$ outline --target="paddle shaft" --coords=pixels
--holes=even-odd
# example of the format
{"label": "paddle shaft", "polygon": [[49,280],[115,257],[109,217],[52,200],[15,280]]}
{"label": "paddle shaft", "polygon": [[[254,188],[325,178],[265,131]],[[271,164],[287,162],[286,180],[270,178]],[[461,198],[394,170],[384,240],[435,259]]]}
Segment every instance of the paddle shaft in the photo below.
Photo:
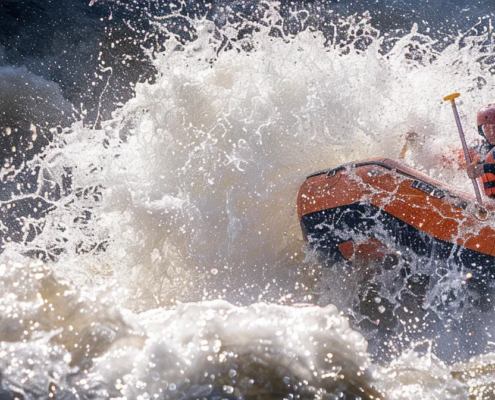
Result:
{"label": "paddle shaft", "polygon": [[[453,110],[459,134],[462,144],[465,157],[468,165],[472,163],[472,161],[467,144],[465,138],[461,123],[455,102],[452,98],[451,100],[452,108]],[[480,191],[477,182],[475,178],[471,179],[474,189],[478,203],[482,204],[482,199]]]}

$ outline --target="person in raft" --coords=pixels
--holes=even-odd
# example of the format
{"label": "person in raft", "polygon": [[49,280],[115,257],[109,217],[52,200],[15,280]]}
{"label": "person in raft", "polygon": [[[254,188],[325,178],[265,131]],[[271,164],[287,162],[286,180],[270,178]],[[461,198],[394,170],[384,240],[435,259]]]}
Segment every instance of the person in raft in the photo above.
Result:
{"label": "person in raft", "polygon": [[469,178],[473,179],[481,177],[485,194],[491,198],[495,198],[495,110],[495,102],[479,109],[477,117],[478,132],[484,139],[477,148],[472,149],[472,156],[473,162],[467,166],[467,173]]}

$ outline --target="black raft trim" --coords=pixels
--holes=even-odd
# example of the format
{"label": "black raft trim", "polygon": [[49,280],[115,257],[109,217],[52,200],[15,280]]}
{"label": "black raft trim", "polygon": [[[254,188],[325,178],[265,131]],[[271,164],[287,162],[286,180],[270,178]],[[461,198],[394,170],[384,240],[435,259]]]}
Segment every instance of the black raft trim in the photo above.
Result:
{"label": "black raft trim", "polygon": [[410,178],[417,179],[417,177],[406,172],[398,168],[389,165],[383,162],[377,161],[365,161],[357,163],[349,164],[345,164],[335,168],[331,169],[324,170],[318,171],[307,176],[306,179],[308,179],[320,175],[325,174],[328,176],[332,176],[336,173],[340,171],[345,169],[349,166],[356,167],[354,168],[369,165],[376,165],[384,168],[391,171],[394,170],[401,174]]}
{"label": "black raft trim", "polygon": [[[493,283],[495,272],[495,256],[482,253],[460,246],[455,243],[436,238],[393,215],[371,204],[358,202],[350,204],[303,215],[300,222],[304,235],[307,239],[310,248],[315,248],[321,256],[330,260],[339,258],[340,252],[337,245],[356,238],[366,236],[397,245],[401,248],[409,249],[421,257],[427,256],[430,261],[450,259],[455,264],[461,264],[476,272],[473,278],[489,278]],[[386,234],[386,238],[376,234],[380,232]]]}

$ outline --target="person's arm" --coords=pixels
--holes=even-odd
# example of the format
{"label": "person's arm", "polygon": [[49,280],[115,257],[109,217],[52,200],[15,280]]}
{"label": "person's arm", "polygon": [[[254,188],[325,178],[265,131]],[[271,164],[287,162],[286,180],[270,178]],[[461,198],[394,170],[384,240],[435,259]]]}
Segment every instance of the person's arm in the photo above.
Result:
{"label": "person's arm", "polygon": [[483,159],[481,161],[481,154],[477,153],[473,158],[473,162],[466,167],[467,174],[470,179],[475,179],[480,177],[486,173],[495,173],[495,164],[485,164]]}

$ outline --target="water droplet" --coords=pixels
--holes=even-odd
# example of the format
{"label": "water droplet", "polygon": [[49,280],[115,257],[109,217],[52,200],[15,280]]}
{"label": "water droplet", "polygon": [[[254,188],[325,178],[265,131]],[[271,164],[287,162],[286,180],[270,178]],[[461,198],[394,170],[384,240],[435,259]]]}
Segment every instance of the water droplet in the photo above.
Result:
{"label": "water droplet", "polygon": [[234,392],[234,388],[233,387],[228,385],[224,385],[223,387],[223,391],[228,394],[232,394]]}

